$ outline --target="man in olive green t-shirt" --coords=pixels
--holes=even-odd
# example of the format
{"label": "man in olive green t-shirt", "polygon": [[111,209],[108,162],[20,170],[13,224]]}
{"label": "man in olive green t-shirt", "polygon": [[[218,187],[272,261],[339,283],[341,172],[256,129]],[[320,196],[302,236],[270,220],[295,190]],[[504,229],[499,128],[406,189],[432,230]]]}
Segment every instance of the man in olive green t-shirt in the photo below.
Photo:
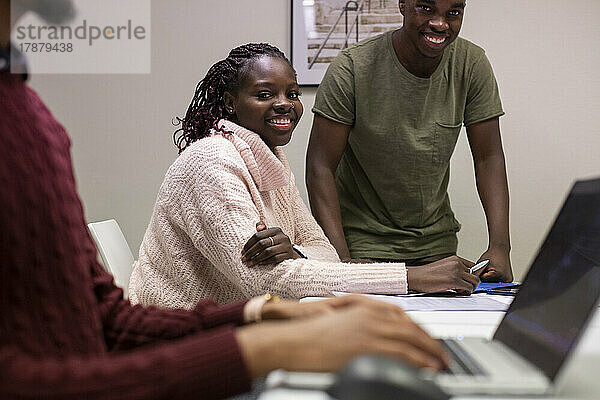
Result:
{"label": "man in olive green t-shirt", "polygon": [[[478,191],[486,215],[489,232],[489,247],[478,260],[491,260],[479,274],[482,280],[512,280],[508,212],[508,187],[498,119],[504,114],[492,68],[483,49],[468,41],[458,37],[465,7],[463,0],[400,0],[399,7],[405,21],[401,29],[365,40],[343,51],[331,64],[318,90],[313,111],[315,115],[307,155],[307,184],[313,213],[343,260],[366,259],[405,261],[409,265],[432,264],[429,272],[432,280],[438,276],[450,290],[467,277],[469,262],[455,256],[460,225],[453,215],[448,195],[449,164],[461,127],[465,125],[474,161]],[[411,275],[417,271],[409,268],[409,287],[418,290],[430,290],[431,281],[411,286]]]}

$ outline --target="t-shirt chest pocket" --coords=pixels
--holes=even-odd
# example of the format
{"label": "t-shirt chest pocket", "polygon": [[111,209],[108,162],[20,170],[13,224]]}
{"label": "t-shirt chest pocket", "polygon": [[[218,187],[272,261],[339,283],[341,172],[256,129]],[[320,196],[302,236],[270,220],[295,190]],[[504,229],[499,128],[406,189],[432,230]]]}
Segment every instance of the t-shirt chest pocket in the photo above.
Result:
{"label": "t-shirt chest pocket", "polygon": [[433,153],[432,162],[436,164],[447,164],[449,161],[454,150],[462,124],[463,123],[454,124],[450,124],[435,122],[434,131]]}

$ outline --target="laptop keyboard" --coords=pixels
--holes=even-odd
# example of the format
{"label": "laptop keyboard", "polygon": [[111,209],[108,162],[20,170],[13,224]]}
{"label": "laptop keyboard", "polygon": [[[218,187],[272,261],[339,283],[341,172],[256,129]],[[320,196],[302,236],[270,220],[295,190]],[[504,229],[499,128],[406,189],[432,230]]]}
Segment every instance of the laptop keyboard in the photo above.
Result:
{"label": "laptop keyboard", "polygon": [[452,360],[448,371],[444,372],[455,375],[486,375],[484,369],[462,348],[458,342],[452,339],[438,339],[446,351],[450,356]]}

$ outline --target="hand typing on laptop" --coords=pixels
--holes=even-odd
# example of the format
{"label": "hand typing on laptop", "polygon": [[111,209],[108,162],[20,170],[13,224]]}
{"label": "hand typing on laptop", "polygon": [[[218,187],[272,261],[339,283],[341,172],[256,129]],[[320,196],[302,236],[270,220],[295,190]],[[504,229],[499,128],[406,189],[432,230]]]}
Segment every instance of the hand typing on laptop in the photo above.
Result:
{"label": "hand typing on laptop", "polygon": [[448,366],[449,360],[440,343],[434,340],[400,308],[394,305],[360,296],[344,296],[346,297],[333,299],[337,312],[324,314],[311,318],[300,319],[280,325],[268,322],[241,327],[236,332],[236,336],[241,345],[249,370],[253,376],[263,376],[275,366],[290,371],[336,371],[350,360],[360,354],[379,354],[405,361],[416,367],[425,367],[435,370],[442,370]]}

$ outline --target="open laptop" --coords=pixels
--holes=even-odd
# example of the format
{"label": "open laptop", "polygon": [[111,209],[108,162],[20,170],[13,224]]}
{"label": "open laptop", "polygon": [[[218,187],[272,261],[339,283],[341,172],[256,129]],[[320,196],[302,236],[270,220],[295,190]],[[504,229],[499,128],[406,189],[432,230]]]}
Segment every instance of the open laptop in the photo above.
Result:
{"label": "open laptop", "polygon": [[522,285],[491,340],[468,338],[460,340],[442,340],[453,360],[450,372],[436,374],[433,380],[449,394],[544,394],[552,391],[552,384],[562,366],[573,351],[587,324],[594,313],[600,294],[600,179],[575,182],[526,276]]}

